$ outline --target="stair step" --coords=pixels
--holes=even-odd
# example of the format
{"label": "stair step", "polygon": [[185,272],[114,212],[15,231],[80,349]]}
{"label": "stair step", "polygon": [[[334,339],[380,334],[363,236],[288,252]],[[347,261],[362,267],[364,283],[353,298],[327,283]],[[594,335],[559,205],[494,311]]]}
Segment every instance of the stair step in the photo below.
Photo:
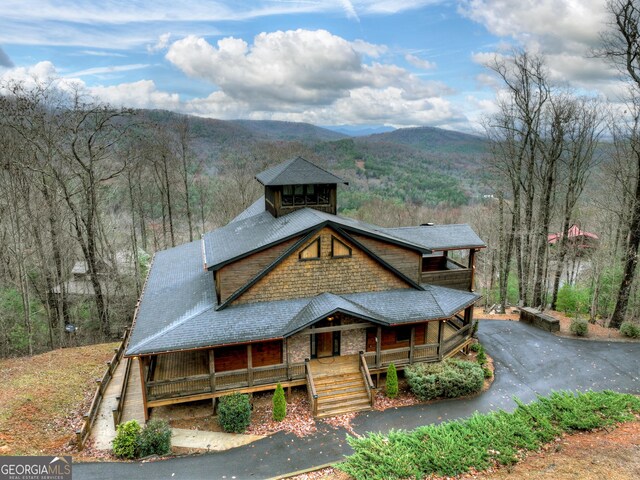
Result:
{"label": "stair step", "polygon": [[315,390],[320,397],[324,397],[341,396],[366,392],[366,387],[362,384],[350,386],[343,386],[329,390]]}
{"label": "stair step", "polygon": [[332,405],[338,403],[341,405],[350,405],[353,403],[359,403],[363,402],[369,404],[369,395],[365,392],[356,395],[352,394],[346,396],[338,397],[318,397],[318,406],[327,406]]}
{"label": "stair step", "polygon": [[341,415],[348,413],[355,412],[366,411],[371,409],[369,405],[366,407],[350,407],[338,409],[326,412],[319,412],[316,418],[324,418],[336,416]]}
{"label": "stair step", "polygon": [[358,411],[367,410],[371,408],[370,404],[366,401],[361,401],[357,402],[352,402],[347,404],[318,406],[318,416],[323,416],[336,415],[347,412],[352,411]]}
{"label": "stair step", "polygon": [[314,383],[317,390],[329,391],[335,389],[346,388],[354,386],[363,386],[364,382],[362,378],[348,380],[340,382]]}
{"label": "stair step", "polygon": [[314,380],[322,381],[325,380],[337,380],[350,378],[360,376],[361,374],[359,370],[355,371],[342,373],[331,374],[333,373],[320,373],[312,372]]}

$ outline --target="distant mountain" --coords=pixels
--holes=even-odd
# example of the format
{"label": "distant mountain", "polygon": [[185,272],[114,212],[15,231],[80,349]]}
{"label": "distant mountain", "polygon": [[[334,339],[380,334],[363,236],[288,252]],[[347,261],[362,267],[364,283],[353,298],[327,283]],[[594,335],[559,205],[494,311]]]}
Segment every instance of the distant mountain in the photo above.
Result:
{"label": "distant mountain", "polygon": [[413,147],[422,151],[429,151],[467,153],[475,153],[484,152],[487,145],[487,141],[481,137],[460,132],[431,127],[417,127],[413,128],[404,128],[385,133],[371,135],[365,138],[366,141],[373,142],[381,142],[399,144]]}
{"label": "distant mountain", "polygon": [[395,130],[395,128],[386,126],[363,126],[341,125],[335,126],[323,126],[323,128],[344,134],[352,137],[356,137],[367,136],[380,133],[385,133],[390,132]]}
{"label": "distant mountain", "polygon": [[257,136],[272,140],[289,141],[300,141],[304,142],[317,141],[334,141],[346,138],[348,135],[306,123],[277,121],[255,120],[232,120],[230,123],[243,127]]}

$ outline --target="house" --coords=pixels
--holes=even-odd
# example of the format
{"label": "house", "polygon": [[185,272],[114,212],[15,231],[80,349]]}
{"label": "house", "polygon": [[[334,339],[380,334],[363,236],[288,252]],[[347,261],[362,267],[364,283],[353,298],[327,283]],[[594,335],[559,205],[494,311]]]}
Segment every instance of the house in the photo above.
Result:
{"label": "house", "polygon": [[[265,195],[227,225],[205,234],[201,240],[156,253],[134,320],[125,356],[138,358],[145,413],[156,406],[210,399],[234,392],[252,392],[273,389],[278,381],[285,387],[307,386],[314,415],[323,416],[371,407],[373,382],[392,362],[400,369],[414,362],[436,362],[456,352],[469,343],[473,326],[472,306],[481,297],[473,291],[476,252],[486,246],[468,225],[440,225],[399,228],[384,228],[337,215],[337,187],[345,181],[303,159],[298,157],[258,174],[256,178],[264,187]],[[465,265],[451,258],[453,250],[465,254]]]}
{"label": "house", "polygon": [[[578,225],[574,224],[569,229],[567,235],[567,245],[569,249],[574,255],[579,256],[584,253],[587,253],[597,248],[600,240],[596,234],[581,230]],[[548,244],[552,246],[558,245],[562,238],[563,232],[551,234],[548,235]]]}

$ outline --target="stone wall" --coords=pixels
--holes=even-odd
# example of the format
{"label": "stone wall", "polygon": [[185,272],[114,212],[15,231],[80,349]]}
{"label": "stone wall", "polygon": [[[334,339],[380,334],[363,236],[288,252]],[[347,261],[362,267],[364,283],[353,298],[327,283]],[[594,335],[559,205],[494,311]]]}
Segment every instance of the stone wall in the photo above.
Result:
{"label": "stone wall", "polygon": [[521,322],[530,324],[538,328],[551,332],[556,332],[560,330],[560,325],[559,320],[532,308],[522,307],[520,310],[520,320]]}
{"label": "stone wall", "polygon": [[[301,261],[298,254],[319,237],[317,236],[311,239],[294,252],[254,285],[241,295],[233,304],[249,303],[310,297],[326,292],[337,294],[344,294],[369,291],[380,291],[410,287],[408,283],[384,267],[377,261],[328,227],[320,230],[321,246],[319,259]],[[345,258],[331,258],[331,239],[333,235],[352,249],[352,256]]]}
{"label": "stone wall", "polygon": [[289,338],[288,343],[288,351],[289,363],[294,363],[303,362],[306,358],[310,358],[310,335],[296,334]]}
{"label": "stone wall", "polygon": [[356,330],[351,330],[341,331],[340,356],[357,354],[361,351],[365,351],[366,347],[366,329],[358,329]]}

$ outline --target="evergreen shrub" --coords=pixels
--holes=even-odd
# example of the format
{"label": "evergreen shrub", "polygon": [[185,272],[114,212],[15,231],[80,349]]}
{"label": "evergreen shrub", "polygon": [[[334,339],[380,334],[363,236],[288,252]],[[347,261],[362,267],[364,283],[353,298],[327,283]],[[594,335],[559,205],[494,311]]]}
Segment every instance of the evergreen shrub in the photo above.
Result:
{"label": "evergreen shrub", "polygon": [[624,321],[620,327],[620,331],[622,335],[631,338],[640,338],[640,326],[628,321]]}
{"label": "evergreen shrub", "polygon": [[421,400],[428,400],[441,397],[452,398],[469,395],[480,391],[484,383],[484,370],[478,363],[466,361],[450,359],[440,363],[430,364],[418,364],[407,366],[404,371],[408,384],[414,394]]}
{"label": "evergreen shrub", "polygon": [[387,369],[386,383],[385,385],[386,393],[387,398],[395,398],[398,394],[398,380],[397,373],[395,365],[392,362]]}
{"label": "evergreen shrub", "polygon": [[570,328],[570,332],[575,335],[582,337],[587,335],[588,331],[588,322],[583,319],[575,318],[571,320]]}
{"label": "evergreen shrub", "polygon": [[280,383],[278,383],[275,390],[272,401],[273,407],[273,419],[278,422],[282,421],[286,417],[286,413],[287,409],[285,396],[283,388]]}
{"label": "evergreen shrub", "polygon": [[135,420],[130,420],[130,421],[117,425],[117,432],[115,437],[112,442],[114,456],[115,455],[120,458],[132,459],[139,457],[139,443],[141,431],[141,425]]}
{"label": "evergreen shrub", "polygon": [[139,442],[139,457],[145,457],[151,455],[166,455],[170,453],[171,447],[171,428],[166,420],[156,419],[151,419],[140,433]]}
{"label": "evergreen shrub", "polygon": [[249,401],[248,395],[244,394],[235,393],[221,397],[218,409],[218,421],[225,432],[232,433],[243,433],[250,424],[251,407]]}

